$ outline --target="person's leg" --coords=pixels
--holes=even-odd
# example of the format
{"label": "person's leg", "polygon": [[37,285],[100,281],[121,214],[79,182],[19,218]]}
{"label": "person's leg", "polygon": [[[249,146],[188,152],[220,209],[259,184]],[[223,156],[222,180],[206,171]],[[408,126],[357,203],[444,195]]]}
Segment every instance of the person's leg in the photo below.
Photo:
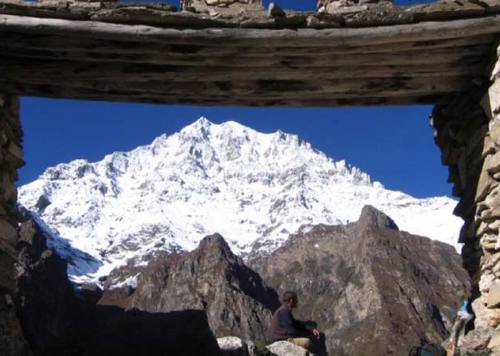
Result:
{"label": "person's leg", "polygon": [[297,337],[299,338],[292,338],[288,339],[288,341],[296,345],[304,348],[307,349],[310,347],[311,342],[309,338],[301,337]]}

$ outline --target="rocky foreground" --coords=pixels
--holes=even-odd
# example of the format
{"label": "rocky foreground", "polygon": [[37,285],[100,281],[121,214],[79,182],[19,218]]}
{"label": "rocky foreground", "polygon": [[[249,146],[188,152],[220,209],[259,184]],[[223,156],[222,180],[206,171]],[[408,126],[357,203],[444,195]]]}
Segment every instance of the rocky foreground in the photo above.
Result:
{"label": "rocky foreground", "polygon": [[[453,246],[399,231],[394,221],[373,207],[365,207],[358,222],[343,226],[316,226],[311,231],[293,236],[286,244],[269,256],[258,257],[248,262],[253,269],[232,253],[222,236],[216,234],[206,237],[194,251],[187,253],[155,254],[145,266],[122,267],[112,272],[103,292],[96,286],[87,285],[75,291],[67,276],[66,262],[47,247],[45,237],[35,222],[29,219],[20,226],[19,259],[15,300],[1,308],[12,308],[6,320],[0,320],[0,325],[12,331],[7,355],[104,355],[220,355],[219,345],[232,348],[239,338],[248,355],[271,354],[266,347],[265,332],[272,312],[279,304],[278,295],[287,289],[297,290],[300,300],[297,317],[317,323],[325,335],[315,345],[317,354],[350,355],[404,355],[413,347],[426,343],[441,343],[448,335],[457,308],[468,295],[469,279]],[[136,286],[115,287],[131,278],[136,278]],[[279,355],[278,347],[285,349],[291,345],[272,345],[272,352]],[[24,339],[14,338],[15,330],[21,330]]]}

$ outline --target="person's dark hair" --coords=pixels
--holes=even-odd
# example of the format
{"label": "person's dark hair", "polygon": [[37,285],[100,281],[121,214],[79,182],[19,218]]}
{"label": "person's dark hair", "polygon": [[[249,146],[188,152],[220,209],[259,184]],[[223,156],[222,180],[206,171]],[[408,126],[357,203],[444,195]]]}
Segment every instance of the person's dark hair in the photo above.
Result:
{"label": "person's dark hair", "polygon": [[288,303],[293,300],[297,300],[297,293],[293,291],[287,291],[283,293],[282,300],[283,303]]}

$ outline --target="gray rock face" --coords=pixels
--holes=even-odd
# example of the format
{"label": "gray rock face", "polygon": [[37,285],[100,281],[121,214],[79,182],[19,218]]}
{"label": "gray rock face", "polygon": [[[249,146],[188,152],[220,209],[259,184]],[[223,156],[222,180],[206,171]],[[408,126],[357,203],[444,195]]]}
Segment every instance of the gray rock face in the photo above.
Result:
{"label": "gray rock face", "polygon": [[[218,336],[236,336],[246,340],[261,341],[265,339],[265,332],[273,309],[279,304],[276,293],[265,285],[259,275],[244,265],[243,261],[232,253],[228,245],[220,235],[216,234],[204,238],[197,249],[186,254],[160,255],[150,263],[139,275],[136,289],[132,294],[118,302],[122,305],[126,304],[127,308],[155,313],[185,310],[201,310],[206,312],[212,331]],[[101,304],[110,304],[108,296],[115,291],[105,289]]]}
{"label": "gray rock face", "polygon": [[382,212],[370,205],[363,207],[360,217],[357,224],[358,229],[376,228],[385,229],[399,230],[395,222],[388,216]]}
{"label": "gray rock face", "polygon": [[267,346],[267,348],[273,355],[280,356],[307,356],[311,355],[307,350],[303,348],[286,341],[279,341]]}
{"label": "gray rock face", "polygon": [[380,212],[368,207],[364,209],[359,222],[345,226],[318,226],[308,233],[297,235],[270,256],[258,258],[249,262],[279,294],[286,290],[296,290],[299,296],[299,307],[294,313],[298,319],[315,321],[324,333],[328,352],[335,355],[406,355],[411,348],[425,342],[439,343],[446,338],[457,309],[467,296],[470,285],[469,277],[461,265],[460,257],[451,246],[396,230],[394,222]]}

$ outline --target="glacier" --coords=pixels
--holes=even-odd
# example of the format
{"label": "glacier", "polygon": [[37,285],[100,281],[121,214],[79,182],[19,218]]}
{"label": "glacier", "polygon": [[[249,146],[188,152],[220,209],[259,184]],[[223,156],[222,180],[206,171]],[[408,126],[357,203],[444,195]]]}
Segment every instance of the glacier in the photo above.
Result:
{"label": "glacier", "polygon": [[19,188],[19,203],[34,214],[51,236],[50,245],[64,256],[69,264],[68,273],[74,283],[97,282],[109,274],[112,269],[127,263],[146,264],[150,255],[156,251],[191,251],[204,236],[218,232],[224,236],[234,251],[241,256],[273,252],[292,234],[318,224],[344,224],[357,220],[364,205],[370,204],[393,218],[402,230],[451,244],[459,251],[460,246],[457,242],[462,220],[452,214],[456,201],[447,197],[416,198],[402,192],[388,190],[379,182],[372,181],[369,175],[343,161],[335,161],[295,135],[282,132],[262,133],[232,121],[216,125],[203,117],[173,135],[160,135],[149,145],[141,146],[128,152],[116,152],[95,163],[80,159],[50,167],[36,180]]}

